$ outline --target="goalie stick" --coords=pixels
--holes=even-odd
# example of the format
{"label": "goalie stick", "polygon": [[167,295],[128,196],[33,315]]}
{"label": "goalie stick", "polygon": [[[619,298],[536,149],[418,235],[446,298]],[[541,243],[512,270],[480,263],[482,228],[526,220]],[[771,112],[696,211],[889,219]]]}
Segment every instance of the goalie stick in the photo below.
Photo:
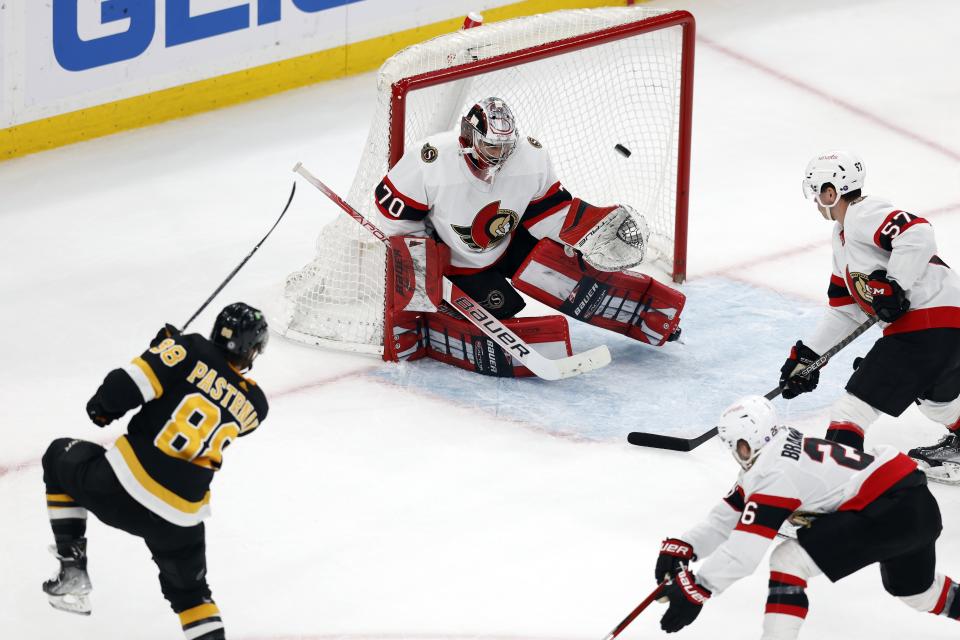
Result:
{"label": "goalie stick", "polygon": [[[565,358],[553,359],[547,358],[535,350],[447,278],[442,279],[443,299],[459,311],[464,317],[503,349],[505,353],[516,359],[538,377],[552,381],[571,377],[606,366],[612,360],[608,348],[604,345]],[[388,237],[371,222],[317,178],[298,162],[293,169],[330,199],[381,242],[388,244]]]}
{"label": "goalie stick", "polygon": [[[629,443],[634,445],[679,451],[691,451],[717,434],[717,428],[714,427],[701,435],[690,439],[644,432],[630,432],[627,438]],[[793,375],[807,376],[822,368],[833,356],[844,348],[875,324],[877,320],[876,316],[871,316],[846,337],[835,345],[806,367]],[[763,396],[771,401],[782,393],[782,388],[778,386]]]}

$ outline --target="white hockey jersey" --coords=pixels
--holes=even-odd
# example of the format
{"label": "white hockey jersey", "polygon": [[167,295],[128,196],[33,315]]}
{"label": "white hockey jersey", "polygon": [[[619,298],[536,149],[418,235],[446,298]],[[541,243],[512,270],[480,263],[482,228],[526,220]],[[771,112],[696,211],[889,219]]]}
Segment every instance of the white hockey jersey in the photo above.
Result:
{"label": "white hockey jersey", "polygon": [[960,278],[936,255],[937,249],[933,229],[927,220],[897,209],[882,198],[870,196],[848,206],[843,226],[838,223],[834,226],[832,242],[833,254],[833,269],[828,291],[829,307],[811,337],[803,341],[816,353],[823,353],[873,313],[871,305],[872,295],[867,283],[872,272],[881,268],[904,289],[911,309],[892,324],[881,323],[885,335],[934,328],[960,328]]}
{"label": "white hockey jersey", "polygon": [[737,580],[754,573],[783,522],[795,511],[818,514],[861,510],[918,467],[913,460],[890,446],[879,446],[864,452],[833,442],[805,436],[794,428],[783,428],[763,449],[751,468],[741,473],[733,489],[708,515],[705,520],[683,534],[681,539],[691,544],[697,557],[705,560],[695,573],[699,582],[716,594],[724,590]]}
{"label": "white hockey jersey", "polygon": [[518,141],[516,149],[489,184],[474,174],[461,154],[458,132],[450,131],[429,137],[409,149],[378,185],[373,196],[381,216],[376,224],[388,235],[429,235],[433,233],[451,249],[452,273],[472,273],[491,266],[504,254],[517,227],[522,224],[537,238],[550,237],[557,240],[571,197],[557,179],[548,153],[536,139],[527,137]]}

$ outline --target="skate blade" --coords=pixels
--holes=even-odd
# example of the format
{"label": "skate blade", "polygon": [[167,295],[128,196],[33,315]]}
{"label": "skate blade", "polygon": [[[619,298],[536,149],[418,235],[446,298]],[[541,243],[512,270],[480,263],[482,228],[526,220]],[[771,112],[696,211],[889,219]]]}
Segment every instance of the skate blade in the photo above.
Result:
{"label": "skate blade", "polygon": [[80,615],[90,615],[92,609],[89,596],[85,595],[68,594],[62,595],[48,595],[48,601],[53,608],[63,611]]}
{"label": "skate blade", "polygon": [[936,466],[932,466],[923,461],[918,461],[918,466],[926,475],[928,480],[934,482],[941,484],[956,486],[960,485],[960,465],[953,463],[946,462]]}

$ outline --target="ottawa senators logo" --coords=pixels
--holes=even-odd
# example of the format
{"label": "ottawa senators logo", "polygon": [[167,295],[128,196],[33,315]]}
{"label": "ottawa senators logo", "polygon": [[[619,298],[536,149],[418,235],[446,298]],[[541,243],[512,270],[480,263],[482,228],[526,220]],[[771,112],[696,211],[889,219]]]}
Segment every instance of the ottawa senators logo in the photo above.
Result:
{"label": "ottawa senators logo", "polygon": [[476,214],[471,226],[450,225],[451,227],[469,249],[475,252],[482,252],[490,250],[496,247],[509,237],[516,228],[519,222],[519,215],[513,211],[500,208],[500,201],[496,201],[485,206]]}
{"label": "ottawa senators logo", "polygon": [[428,163],[432,163],[437,159],[438,155],[438,149],[426,142],[421,149],[421,158],[423,162]]}
{"label": "ottawa senators logo", "polygon": [[859,272],[851,272],[847,268],[846,275],[847,286],[857,304],[869,315],[874,315],[875,312],[872,306],[873,292],[869,285],[869,276]]}

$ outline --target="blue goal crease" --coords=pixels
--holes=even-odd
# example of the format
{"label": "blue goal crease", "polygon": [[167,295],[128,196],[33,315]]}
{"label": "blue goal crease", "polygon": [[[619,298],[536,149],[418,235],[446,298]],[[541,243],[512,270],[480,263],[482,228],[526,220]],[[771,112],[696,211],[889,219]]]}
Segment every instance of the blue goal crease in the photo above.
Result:
{"label": "blue goal crease", "polygon": [[[366,374],[395,386],[427,393],[501,418],[532,424],[550,433],[595,441],[622,441],[631,430],[691,438],[712,427],[722,410],[743,395],[767,393],[777,385],[781,366],[794,342],[812,331],[822,312],[822,307],[766,289],[719,277],[708,277],[682,286],[688,300],[682,315],[682,342],[655,347],[570,319],[571,337],[575,353],[606,343],[610,349],[613,362],[605,368],[555,383],[532,378],[513,379],[482,376],[428,359],[379,368]],[[822,372],[818,390],[789,401],[775,400],[782,417],[798,420],[824,410],[837,398],[851,373],[853,358],[864,355],[873,341],[869,333],[836,355]]]}

